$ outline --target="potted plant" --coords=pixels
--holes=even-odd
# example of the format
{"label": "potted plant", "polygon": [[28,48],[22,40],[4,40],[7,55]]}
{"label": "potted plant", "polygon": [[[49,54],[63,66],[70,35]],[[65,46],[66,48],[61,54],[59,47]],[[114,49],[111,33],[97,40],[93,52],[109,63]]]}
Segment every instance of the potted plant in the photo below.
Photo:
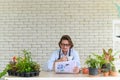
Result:
{"label": "potted plant", "polygon": [[82,68],[82,73],[84,74],[88,74],[89,73],[89,69],[85,67]]}
{"label": "potted plant", "polygon": [[103,74],[103,76],[107,77],[108,75],[109,77],[109,69],[106,68],[102,70]]}
{"label": "potted plant", "polygon": [[115,66],[112,66],[110,71],[110,75],[113,76],[117,76],[118,74]]}
{"label": "potted plant", "polygon": [[[99,69],[98,70],[100,74],[102,72],[102,68],[105,67],[106,60],[104,59],[104,55],[102,54],[103,55],[95,54],[94,52],[94,56],[99,60]],[[104,66],[103,67],[103,65],[104,65]]]}
{"label": "potted plant", "polygon": [[17,76],[27,77],[38,76],[40,71],[40,65],[37,63],[33,61],[32,60],[31,56],[31,52],[27,51],[28,50],[23,50],[22,52],[24,56],[20,57],[22,56],[14,57],[13,57],[12,61],[9,62],[9,65],[8,63],[6,67],[3,71],[3,72],[0,73],[0,77],[4,76],[8,71],[8,75]]}
{"label": "potted plant", "polygon": [[[116,58],[114,57],[116,56],[118,52],[117,52],[113,54],[113,51],[110,47],[110,50],[109,48],[107,52],[104,48],[103,51],[102,55],[96,54],[95,53],[89,56],[86,61],[85,63],[88,65],[89,69],[89,73],[90,75],[93,74],[90,70],[92,68],[97,68],[99,72],[103,72],[104,75],[107,71],[107,74],[112,75],[116,75],[117,73],[116,68],[114,62]],[[115,74],[112,74],[113,71]],[[96,73],[97,75],[97,71],[96,69]]]}
{"label": "potted plant", "polygon": [[110,72],[110,65],[111,64],[107,63],[103,65],[102,68],[103,76],[109,76]]}
{"label": "potted plant", "polygon": [[[106,69],[109,70],[109,75],[116,75],[117,74],[116,69],[114,62],[116,58],[115,59],[115,54],[116,56],[117,52],[113,54],[113,51],[110,47],[110,50],[109,48],[107,52],[104,48],[103,51],[103,57],[105,61],[106,59],[106,62],[102,65],[103,73],[105,69],[106,71]],[[116,74],[113,74],[114,73]]]}
{"label": "potted plant", "polygon": [[90,54],[85,62],[88,66],[89,68],[89,75],[98,75],[99,62],[100,62],[98,58],[92,54],[91,56]]}

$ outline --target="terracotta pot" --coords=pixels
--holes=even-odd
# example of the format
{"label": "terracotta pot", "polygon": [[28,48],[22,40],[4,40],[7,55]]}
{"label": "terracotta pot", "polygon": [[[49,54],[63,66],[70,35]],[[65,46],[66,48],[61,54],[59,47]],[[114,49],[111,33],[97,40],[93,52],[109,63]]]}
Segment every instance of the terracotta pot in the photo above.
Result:
{"label": "terracotta pot", "polygon": [[115,71],[110,71],[110,75],[113,76],[117,76],[119,74]]}
{"label": "terracotta pot", "polygon": [[108,75],[109,77],[109,72],[103,72],[103,76],[107,77]]}
{"label": "terracotta pot", "polygon": [[84,67],[83,69],[82,67],[82,73],[84,74],[88,74],[89,73],[89,69]]}

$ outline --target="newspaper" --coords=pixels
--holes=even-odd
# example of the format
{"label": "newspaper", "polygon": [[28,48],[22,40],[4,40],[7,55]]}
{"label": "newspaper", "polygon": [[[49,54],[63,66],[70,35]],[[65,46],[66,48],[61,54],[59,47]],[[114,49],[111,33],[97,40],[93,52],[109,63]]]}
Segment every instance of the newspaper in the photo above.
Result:
{"label": "newspaper", "polygon": [[68,61],[62,62],[56,62],[55,65],[55,72],[58,73],[73,73],[74,66],[75,68],[76,66],[76,62],[72,60]]}

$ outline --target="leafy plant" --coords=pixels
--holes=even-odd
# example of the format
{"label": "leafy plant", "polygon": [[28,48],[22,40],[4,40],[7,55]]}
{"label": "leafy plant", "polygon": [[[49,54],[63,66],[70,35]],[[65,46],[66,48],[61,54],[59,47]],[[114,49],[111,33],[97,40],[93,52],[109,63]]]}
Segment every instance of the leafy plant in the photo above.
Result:
{"label": "leafy plant", "polygon": [[104,55],[103,54],[101,55],[95,53],[93,54],[99,61],[99,68],[102,68],[102,64],[103,65],[107,62],[104,58]]}
{"label": "leafy plant", "polygon": [[89,67],[93,68],[97,68],[101,65],[99,65],[100,61],[93,53],[91,56],[90,54],[85,62],[88,66]]}
{"label": "leafy plant", "polygon": [[14,65],[15,67],[15,62],[10,61],[9,64],[6,65],[5,69],[1,72],[0,73],[0,78],[6,74],[7,74],[7,71],[10,70],[15,70]]}
{"label": "leafy plant", "polygon": [[111,69],[114,73],[116,71],[116,67],[114,66],[112,66]]}
{"label": "leafy plant", "polygon": [[105,63],[107,64],[103,64],[101,70],[102,68],[102,72],[109,72],[111,68],[111,67],[110,63]]}
{"label": "leafy plant", "polygon": [[116,8],[118,12],[118,16],[120,17],[120,3],[119,5],[116,1],[115,3],[115,0],[112,0],[112,1]]}
{"label": "leafy plant", "polygon": [[40,69],[40,65],[37,63],[33,61],[32,60],[31,56],[31,52],[27,51],[28,50],[23,50],[22,52],[24,56],[22,57],[18,56],[20,57],[13,57],[13,60],[8,63],[10,64],[7,64],[5,69],[0,73],[0,78],[6,74],[8,70],[9,71],[12,71],[21,73],[25,72],[25,73],[29,72],[33,72],[38,71],[39,73]]}
{"label": "leafy plant", "polygon": [[104,58],[107,62],[108,63],[112,64],[111,65],[111,66],[115,66],[114,61],[116,60],[115,56],[119,53],[119,51],[115,53],[113,53],[113,51],[110,47],[110,50],[109,48],[107,52],[104,48],[103,51],[103,53],[104,57],[103,55]]}
{"label": "leafy plant", "polygon": [[0,73],[0,78],[6,74],[7,74],[7,72],[10,68],[11,70],[9,63],[4,70]]}
{"label": "leafy plant", "polygon": [[17,58],[17,62],[18,61],[16,64],[17,72],[23,73],[21,72],[26,72],[39,71],[40,67],[38,63],[37,65],[37,63],[32,61],[31,54],[31,52],[26,51],[28,50],[23,50],[24,58],[20,57]]}
{"label": "leafy plant", "polygon": [[120,74],[120,69],[118,71]]}
{"label": "leafy plant", "polygon": [[110,69],[106,68],[101,71],[103,72],[109,72],[109,70]]}
{"label": "leafy plant", "polygon": [[102,68],[103,72],[107,70],[111,71],[109,70],[115,71],[115,69],[116,71],[114,61],[117,59],[115,57],[118,53],[119,52],[113,53],[113,51],[110,47],[110,50],[109,48],[107,52],[104,48],[103,50],[103,54],[101,55],[103,55],[103,59],[106,61],[102,66]]}

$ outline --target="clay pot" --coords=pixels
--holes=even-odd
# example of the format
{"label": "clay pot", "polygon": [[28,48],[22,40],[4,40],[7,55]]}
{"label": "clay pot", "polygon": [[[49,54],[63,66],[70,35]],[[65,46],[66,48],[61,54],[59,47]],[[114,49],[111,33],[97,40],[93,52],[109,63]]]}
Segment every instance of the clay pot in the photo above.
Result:
{"label": "clay pot", "polygon": [[115,71],[110,71],[110,75],[113,76],[117,76],[119,74]]}
{"label": "clay pot", "polygon": [[109,72],[103,72],[103,76],[107,77],[108,75],[109,77]]}

